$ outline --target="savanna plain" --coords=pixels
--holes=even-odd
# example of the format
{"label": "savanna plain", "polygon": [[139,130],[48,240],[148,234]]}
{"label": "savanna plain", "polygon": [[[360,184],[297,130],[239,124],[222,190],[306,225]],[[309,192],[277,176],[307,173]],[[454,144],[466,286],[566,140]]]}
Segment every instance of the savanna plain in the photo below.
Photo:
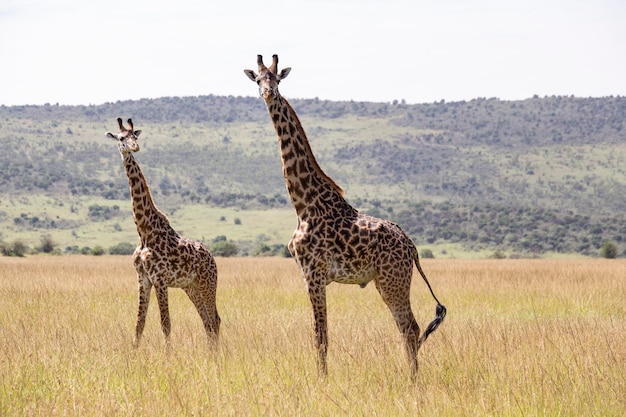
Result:
{"label": "savanna plain", "polygon": [[[626,416],[626,259],[489,260],[427,259],[421,263],[439,299],[449,308],[446,320],[419,351],[420,369],[416,382],[411,381],[399,333],[375,288],[331,284],[328,288],[329,338],[329,376],[318,378],[312,335],[312,314],[305,286],[293,260],[280,258],[218,258],[218,307],[222,320],[219,347],[209,349],[199,316],[181,289],[170,289],[171,347],[166,351],[154,295],[141,347],[131,348],[137,305],[136,280],[129,256],[35,256],[24,258],[0,258],[0,416],[117,416],[121,415],[312,416],[352,415],[357,416]],[[422,329],[434,318],[435,304],[422,280],[415,273],[412,288],[412,306]]]}

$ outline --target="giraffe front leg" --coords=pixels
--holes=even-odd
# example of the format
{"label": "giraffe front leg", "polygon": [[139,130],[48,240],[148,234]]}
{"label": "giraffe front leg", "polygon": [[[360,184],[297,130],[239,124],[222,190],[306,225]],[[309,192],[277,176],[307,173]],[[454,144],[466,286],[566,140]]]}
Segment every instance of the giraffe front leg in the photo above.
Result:
{"label": "giraffe front leg", "polygon": [[145,325],[152,285],[149,280],[144,278],[141,274],[138,274],[139,286],[138,307],[138,311],[135,332],[135,339],[133,344],[136,349],[139,346]]}
{"label": "giraffe front leg", "polygon": [[317,362],[320,375],[327,376],[327,355],[328,341],[327,318],[326,293],[325,281],[315,280],[307,281],[309,295],[313,309],[315,330],[315,341],[318,354],[318,358]]}

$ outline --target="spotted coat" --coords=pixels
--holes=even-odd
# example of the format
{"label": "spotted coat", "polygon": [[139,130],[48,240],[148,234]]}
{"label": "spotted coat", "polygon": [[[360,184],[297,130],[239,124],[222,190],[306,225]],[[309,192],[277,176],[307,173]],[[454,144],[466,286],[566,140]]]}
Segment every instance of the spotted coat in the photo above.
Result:
{"label": "spotted coat", "polygon": [[159,210],[154,203],[145,176],[132,154],[140,150],[136,139],[142,131],[133,129],[132,120],[128,119],[129,129],[124,127],[121,119],[118,119],[120,134],[107,133],[108,137],[116,139],[128,179],[134,220],[139,237],[139,243],[132,257],[137,274],[139,290],[139,303],[134,342],[135,347],[139,345],[145,325],[152,287],[154,287],[161,317],[161,326],[167,342],[169,342],[171,327],[168,302],[168,291],[170,287],[183,289],[192,301],[202,320],[210,344],[216,344],[219,335],[220,319],[216,305],[217,267],[214,259],[208,250],[200,243],[184,237],[173,229],[166,215]]}
{"label": "spotted coat", "polygon": [[414,317],[410,302],[410,288],[414,263],[436,299],[419,264],[417,251],[411,239],[393,222],[362,214],[345,200],[343,190],[321,169],[314,156],[303,128],[294,110],[285,98],[280,95],[277,84],[290,73],[290,67],[277,72],[278,57],[274,54],[272,65],[268,68],[262,63],[262,57],[258,56],[259,73],[249,70],[244,71],[249,78],[257,83],[278,137],[285,185],[297,215],[298,225],[288,245],[289,250],[302,271],[314,313],[315,339],[318,352],[318,363],[321,374],[327,374],[326,358],[328,345],[326,291],[326,286],[332,282],[365,286],[372,281],[391,312],[405,343],[412,375],[416,375],[418,369],[417,354],[420,345],[442,321],[447,310],[437,300],[436,317],[420,338],[420,329]]}

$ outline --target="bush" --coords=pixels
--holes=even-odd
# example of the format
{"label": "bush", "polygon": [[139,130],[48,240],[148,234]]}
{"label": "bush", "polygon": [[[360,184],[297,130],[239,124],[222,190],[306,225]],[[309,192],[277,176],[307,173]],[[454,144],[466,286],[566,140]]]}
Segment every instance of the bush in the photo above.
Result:
{"label": "bush", "polygon": [[608,259],[613,259],[617,257],[618,249],[616,244],[607,241],[603,243],[600,252],[601,256]]}
{"label": "bush", "polygon": [[253,256],[269,256],[273,255],[272,250],[272,248],[268,245],[264,243],[262,243],[253,251]]}
{"label": "bush", "polygon": [[66,246],[65,250],[64,248],[64,253],[69,254],[80,254],[80,248],[76,245],[72,245],[74,246]]}
{"label": "bush", "polygon": [[434,254],[433,254],[432,250],[428,249],[423,249],[420,253],[420,257],[426,259],[431,259],[435,258]]}
{"label": "bush", "polygon": [[57,245],[52,239],[52,237],[48,234],[41,236],[40,241],[41,243],[37,250],[44,253],[52,253]]}
{"label": "bush", "polygon": [[99,246],[95,246],[91,251],[91,254],[95,256],[100,256],[105,254],[105,251],[103,247]]}
{"label": "bush", "polygon": [[88,218],[93,221],[103,221],[112,219],[113,217],[120,216],[120,207],[116,205],[110,206],[112,207],[95,204],[88,207]]}
{"label": "bush", "polygon": [[291,253],[290,253],[287,245],[281,245],[281,246],[277,252],[278,255],[285,258],[290,258],[292,257]]}
{"label": "bush", "polygon": [[217,256],[228,257],[235,256],[239,252],[239,248],[234,242],[221,240],[222,241],[214,242],[209,248],[212,255]]}
{"label": "bush", "polygon": [[108,253],[112,255],[131,255],[135,252],[136,245],[133,244],[129,242],[121,242],[116,245],[112,246],[108,249]]}
{"label": "bush", "polygon": [[489,258],[494,259],[504,259],[506,258],[506,254],[500,249],[496,250]]}
{"label": "bush", "polygon": [[28,247],[25,243],[20,240],[15,240],[11,243],[3,243],[5,242],[0,243],[0,251],[4,256],[19,257],[24,257],[28,251]]}

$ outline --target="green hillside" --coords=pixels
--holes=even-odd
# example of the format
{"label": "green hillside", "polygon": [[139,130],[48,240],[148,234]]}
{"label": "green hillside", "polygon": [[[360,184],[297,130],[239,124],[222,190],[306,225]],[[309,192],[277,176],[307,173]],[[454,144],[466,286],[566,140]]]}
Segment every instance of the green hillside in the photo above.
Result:
{"label": "green hillside", "polygon": [[[436,257],[494,253],[523,256],[572,255],[598,256],[604,242],[612,242],[621,257],[626,249],[625,235],[626,155],[625,132],[626,98],[537,97],[519,102],[485,98],[462,102],[408,105],[401,103],[332,102],[313,99],[291,101],[302,121],[320,165],[345,189],[347,198],[359,209],[399,222],[421,248],[431,248]],[[17,241],[32,249],[52,240],[58,252],[87,251],[99,246],[105,249],[123,242],[136,242],[126,179],[115,143],[105,137],[105,132],[117,130],[116,117],[133,118],[136,128],[143,129],[138,157],[158,206],[168,214],[174,227],[189,236],[211,244],[225,239],[238,245],[240,254],[276,254],[288,240],[296,221],[283,184],[276,137],[261,98],[204,96],[118,102],[95,106],[0,106],[0,139],[4,147],[0,155],[0,237],[5,248]]]}

